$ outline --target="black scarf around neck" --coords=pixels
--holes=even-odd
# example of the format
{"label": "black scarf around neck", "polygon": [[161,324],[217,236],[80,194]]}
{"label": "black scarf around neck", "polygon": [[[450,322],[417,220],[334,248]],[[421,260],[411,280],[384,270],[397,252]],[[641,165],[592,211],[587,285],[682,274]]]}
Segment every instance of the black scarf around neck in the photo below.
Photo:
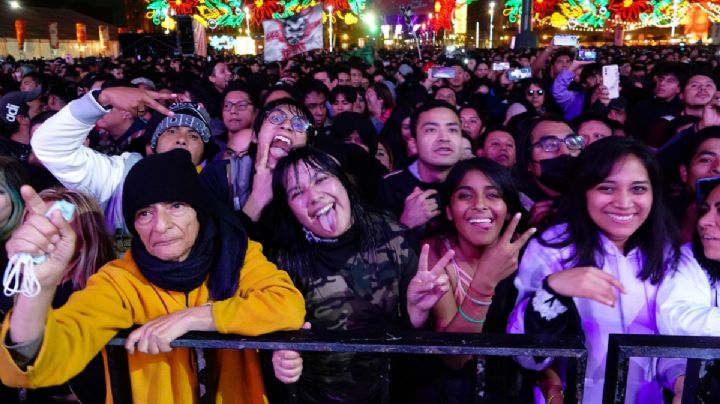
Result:
{"label": "black scarf around neck", "polygon": [[132,256],[142,274],[153,284],[164,289],[187,293],[197,288],[208,278],[208,286],[211,298],[216,301],[226,299],[232,296],[239,286],[239,276],[244,260],[248,244],[247,236],[239,223],[224,218],[231,218],[232,212],[227,212],[214,206],[216,214],[201,219],[200,230],[195,243],[189,255],[184,261],[178,262],[164,261],[150,254],[146,249],[139,237],[134,237],[131,246]]}

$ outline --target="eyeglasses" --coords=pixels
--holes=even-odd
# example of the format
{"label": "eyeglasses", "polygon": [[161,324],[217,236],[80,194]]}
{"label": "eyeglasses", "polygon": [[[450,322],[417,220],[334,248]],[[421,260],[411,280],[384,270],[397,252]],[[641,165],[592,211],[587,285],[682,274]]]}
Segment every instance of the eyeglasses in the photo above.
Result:
{"label": "eyeglasses", "polygon": [[267,118],[272,124],[277,125],[281,125],[290,119],[290,125],[293,131],[302,133],[306,132],[311,125],[308,120],[300,116],[295,115],[290,118],[288,116],[283,110],[279,109],[273,109],[266,114]]}
{"label": "eyeglasses", "polygon": [[545,91],[543,89],[540,89],[536,90],[527,90],[527,96],[532,96],[535,94],[540,95],[538,96],[544,95]]}
{"label": "eyeglasses", "polygon": [[226,101],[223,106],[224,110],[229,111],[230,111],[235,108],[240,111],[246,111],[249,107],[253,105],[251,102],[242,100],[236,102]]}
{"label": "eyeglasses", "polygon": [[568,150],[573,151],[581,150],[585,147],[585,142],[583,137],[577,134],[571,133],[562,138],[562,139],[556,136],[548,136],[541,138],[538,142],[531,144],[531,148],[541,146],[545,152],[555,152],[559,151],[563,143],[565,144]]}

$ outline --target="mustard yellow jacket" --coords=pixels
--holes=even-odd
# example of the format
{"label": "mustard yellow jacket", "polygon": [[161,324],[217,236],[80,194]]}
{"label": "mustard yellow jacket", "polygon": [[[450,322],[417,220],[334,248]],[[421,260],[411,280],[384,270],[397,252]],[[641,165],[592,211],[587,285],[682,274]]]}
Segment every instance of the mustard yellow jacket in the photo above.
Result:
{"label": "mustard yellow jacket", "polygon": [[[67,304],[59,309],[49,311],[41,347],[35,362],[24,371],[16,365],[4,344],[0,344],[0,377],[5,384],[14,387],[44,387],[63,383],[81,371],[86,365],[118,331],[175,312],[210,302],[209,292],[206,283],[188,293],[168,291],[153,285],[142,275],[128,251],[123,258],[108,263],[89,279],[87,287],[73,294]],[[275,331],[301,328],[305,314],[305,307],[302,295],[294,286],[286,272],[279,270],[264,257],[260,243],[250,241],[240,276],[239,288],[234,298],[212,302],[212,316],[219,332],[253,336]],[[128,357],[133,401],[137,403],[192,403],[196,401],[195,365],[190,350],[177,347],[170,352],[153,355],[136,352]],[[257,352],[253,350],[218,350],[218,382],[216,403],[264,403],[264,390]],[[11,312],[3,323],[0,338],[6,342]],[[106,402],[112,402],[109,387]]]}

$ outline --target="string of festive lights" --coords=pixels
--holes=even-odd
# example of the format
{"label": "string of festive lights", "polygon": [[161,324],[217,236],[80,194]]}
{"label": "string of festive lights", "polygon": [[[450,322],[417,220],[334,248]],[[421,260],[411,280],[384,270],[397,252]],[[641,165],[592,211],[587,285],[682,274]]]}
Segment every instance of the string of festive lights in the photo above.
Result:
{"label": "string of festive lights", "polygon": [[324,2],[324,8],[332,7],[333,16],[324,15],[324,19],[331,17],[334,22],[338,19],[348,25],[357,24],[360,15],[366,10],[366,0],[249,0],[243,5],[243,0],[146,0],[148,4],[146,8],[146,18],[152,20],[153,24],[161,26],[167,30],[175,29],[174,15],[189,15],[206,27],[212,29],[225,27],[234,28],[241,27],[246,17],[245,13],[247,9],[251,24],[257,27],[261,25],[262,21],[277,18],[285,18],[296,14],[307,8],[313,7]]}
{"label": "string of festive lights", "polygon": [[[720,22],[720,0],[569,0],[565,1],[553,0],[533,0],[533,21],[540,26],[551,26],[557,29],[587,31],[604,31],[608,28],[621,26],[626,30],[632,30],[650,27],[656,27],[665,28],[679,25],[691,7],[696,5],[706,12],[712,22]],[[505,0],[503,14],[510,23],[518,23],[522,9],[522,0]]]}

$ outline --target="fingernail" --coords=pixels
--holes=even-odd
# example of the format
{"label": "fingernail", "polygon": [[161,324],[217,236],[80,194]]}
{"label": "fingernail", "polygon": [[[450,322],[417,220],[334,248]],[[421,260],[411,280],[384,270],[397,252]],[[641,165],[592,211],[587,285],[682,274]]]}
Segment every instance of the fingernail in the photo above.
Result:
{"label": "fingernail", "polygon": [[537,228],[531,228],[530,231],[531,233],[535,233],[537,230]]}
{"label": "fingernail", "polygon": [[51,241],[53,244],[59,242],[60,240],[60,239],[59,235],[54,235],[51,237]]}

